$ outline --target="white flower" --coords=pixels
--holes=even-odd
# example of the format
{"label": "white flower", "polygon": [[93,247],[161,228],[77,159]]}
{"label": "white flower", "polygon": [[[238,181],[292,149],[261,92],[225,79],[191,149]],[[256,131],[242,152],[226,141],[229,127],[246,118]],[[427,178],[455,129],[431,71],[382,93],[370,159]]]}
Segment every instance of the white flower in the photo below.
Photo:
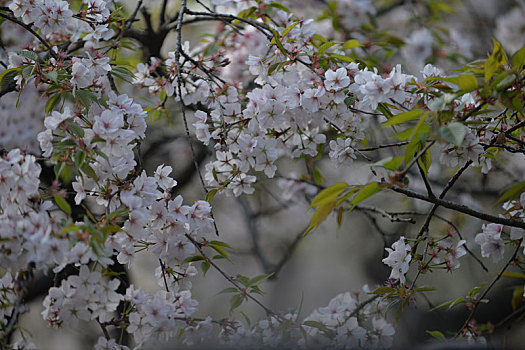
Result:
{"label": "white flower", "polygon": [[[46,117],[44,121],[44,124],[47,129],[54,130],[64,121],[73,117],[73,116],[69,108],[70,107],[65,107],[63,112],[53,111],[51,115],[51,116]],[[45,139],[43,136],[44,142],[45,144]]]}
{"label": "white flower", "polygon": [[382,260],[382,262],[391,267],[392,271],[389,278],[392,279],[399,279],[401,283],[405,283],[405,275],[409,269],[409,263],[412,257],[409,253],[411,250],[411,246],[405,243],[405,237],[401,236],[399,240],[393,243],[392,248],[394,249],[386,248],[384,249],[389,253],[388,257]]}
{"label": "white flower", "polygon": [[347,320],[343,326],[337,328],[337,333],[336,337],[338,346],[341,346],[346,349],[352,349],[357,348],[365,341],[367,333],[365,329],[359,326],[358,322],[356,317],[352,317]]}
{"label": "white flower", "polygon": [[87,87],[92,84],[94,77],[93,72],[87,67],[78,59],[74,59],[72,69],[72,77],[70,80],[73,85],[77,88],[83,88]]}
{"label": "white flower", "polygon": [[481,246],[482,257],[487,258],[492,256],[493,262],[498,262],[503,258],[504,252],[504,243],[501,237],[501,233],[504,225],[491,223],[487,225],[484,224],[482,227],[483,232],[476,235],[475,242]]}
{"label": "white flower", "polygon": [[82,200],[86,198],[86,194],[85,190],[83,186],[82,180],[80,176],[76,176],[76,181],[72,182],[72,186],[76,193],[77,193],[75,197],[75,204],[78,205],[82,202]]}
{"label": "white flower", "polygon": [[332,90],[337,91],[345,88],[350,84],[350,80],[348,76],[346,68],[340,68],[335,71],[330,69],[326,71],[325,76],[325,86],[326,90]]}
{"label": "white flower", "polygon": [[165,190],[169,190],[173,187],[177,185],[177,182],[168,175],[172,172],[172,167],[169,166],[159,165],[156,170],[155,173],[155,179],[156,179],[159,186],[160,187]]}

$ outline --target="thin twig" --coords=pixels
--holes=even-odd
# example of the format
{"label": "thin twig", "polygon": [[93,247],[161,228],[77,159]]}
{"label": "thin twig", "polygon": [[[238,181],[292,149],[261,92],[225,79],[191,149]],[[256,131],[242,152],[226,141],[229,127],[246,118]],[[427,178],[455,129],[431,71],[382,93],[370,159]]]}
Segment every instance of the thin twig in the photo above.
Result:
{"label": "thin twig", "polygon": [[307,228],[302,229],[304,230],[299,231],[295,238],[292,242],[287,248],[285,252],[279,261],[274,268],[272,272],[272,274],[269,278],[269,280],[276,279],[278,274],[292,255],[293,251],[294,251],[301,240],[304,236],[304,233]]}
{"label": "thin twig", "polygon": [[259,241],[259,233],[255,224],[254,219],[255,218],[254,214],[249,207],[244,198],[240,197],[239,196],[238,201],[245,215],[246,223],[252,241],[253,247],[253,251],[255,255],[261,264],[266,274],[270,271],[270,265],[267,260],[260,246]]}
{"label": "thin twig", "polygon": [[386,218],[392,222],[402,222],[414,224],[417,222],[414,219],[410,218],[400,218],[397,213],[388,212],[380,208],[371,206],[363,205],[358,205],[353,209],[357,210],[368,211],[372,212],[377,213]]}
{"label": "thin twig", "polygon": [[502,276],[505,271],[516,258],[519,251],[521,247],[521,243],[524,239],[520,239],[514,252],[512,256],[495,278],[492,281],[475,303],[470,313],[462,326],[455,335],[454,338],[457,338],[461,333],[468,325],[472,319],[479,305],[481,300],[483,300],[488,293],[497,282]]}
{"label": "thin twig", "polygon": [[366,306],[374,301],[380,297],[380,295],[375,295],[371,297],[358,305],[354,310],[354,311],[349,314],[346,319],[345,322],[349,320],[352,316],[353,317],[358,314],[359,310],[360,311]]}
{"label": "thin twig", "polygon": [[[185,104],[182,95],[182,75],[181,70],[180,57],[182,50],[182,26],[184,15],[187,10],[187,0],[183,0],[182,3],[178,18],[178,24],[176,29],[177,33],[177,44],[175,54],[175,58],[177,69],[177,92],[181,105],[181,111],[185,128],[186,133],[190,147],[195,168],[199,176],[203,189],[206,194],[208,193],[203,177],[198,164],[195,151],[192,143],[185,110]],[[210,213],[215,231],[216,235],[219,236],[218,228],[212,210]]]}
{"label": "thin twig", "polygon": [[408,141],[403,141],[401,142],[393,143],[389,144],[379,145],[374,147],[362,148],[358,150],[360,151],[374,151],[380,149],[394,147],[398,147],[406,145],[410,142]]}
{"label": "thin twig", "polygon": [[161,259],[159,257],[159,262],[161,269],[163,279],[166,291],[167,292],[169,292],[169,289],[166,276],[166,269],[165,265]]}
{"label": "thin twig", "polygon": [[399,175],[399,178],[403,178],[414,164],[418,161],[419,158],[423,156],[426,152],[435,142],[435,140],[433,140],[424,147],[411,161]]}
{"label": "thin twig", "polygon": [[268,316],[274,316],[277,320],[282,321],[283,318],[263,304],[257,299],[243,289],[243,287],[227,274],[205,254],[200,244],[192,238],[188,233],[184,235],[190,240],[200,253],[210,264],[213,267],[227,280],[233,285],[241,292],[247,297],[253,301],[262,308],[264,309]]}

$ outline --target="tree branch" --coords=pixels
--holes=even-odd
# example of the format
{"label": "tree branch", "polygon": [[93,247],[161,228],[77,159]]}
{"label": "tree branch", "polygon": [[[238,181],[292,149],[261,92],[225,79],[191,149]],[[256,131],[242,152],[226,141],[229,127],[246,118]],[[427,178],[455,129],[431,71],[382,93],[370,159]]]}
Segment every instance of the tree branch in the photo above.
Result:
{"label": "tree branch", "polygon": [[399,187],[394,185],[389,188],[394,191],[405,195],[409,197],[419,199],[428,202],[436,204],[444,207],[450,209],[484,220],[492,223],[496,223],[513,227],[516,227],[525,229],[525,222],[503,218],[487,214],[471,209],[466,206],[451,202],[443,200],[439,198],[432,198],[410,190]]}

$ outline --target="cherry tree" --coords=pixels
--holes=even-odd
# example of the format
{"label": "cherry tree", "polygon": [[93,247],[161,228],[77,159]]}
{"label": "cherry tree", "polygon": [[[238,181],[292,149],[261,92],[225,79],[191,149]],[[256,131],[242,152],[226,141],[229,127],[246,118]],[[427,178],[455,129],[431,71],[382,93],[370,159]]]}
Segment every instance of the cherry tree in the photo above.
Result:
{"label": "cherry tree", "polygon": [[[30,331],[19,322],[32,300],[43,298],[42,324],[61,331],[88,323],[96,325],[100,333],[92,336],[94,349],[131,349],[172,340],[191,346],[214,343],[229,348],[391,348],[395,343],[397,322],[412,305],[431,313],[464,309],[459,326],[427,330],[423,335],[435,342],[498,342],[501,331],[520,321],[525,312],[524,284],[525,186],[523,178],[525,147],[525,49],[522,32],[525,2],[508,2],[503,8],[473,9],[469,1],[424,1],[318,0],[273,2],[268,0],[154,1],[1,0],[0,95],[0,259],[1,263],[0,348],[35,349]],[[390,270],[377,285],[335,295],[327,305],[316,305],[309,315],[301,315],[301,307],[278,311],[263,301],[265,285],[276,279],[299,243],[335,224],[340,227],[353,215],[363,215],[382,240],[384,253],[375,259]],[[247,275],[240,264],[233,276],[223,267],[236,251],[234,243],[225,240],[213,212],[225,196],[237,198],[247,220],[254,258],[261,264],[261,274]],[[310,207],[309,217],[275,264],[264,250],[256,219],[294,206]],[[201,313],[191,281],[212,269],[222,276],[225,288],[216,292],[230,296],[222,318]],[[467,288],[463,296],[450,301],[432,277],[441,274],[450,282],[467,262],[491,277]],[[492,305],[490,295],[505,279],[513,281],[509,312],[499,319],[478,321],[479,309]],[[130,274],[144,254],[155,259],[158,288],[152,294],[137,286]],[[179,134],[187,163],[157,162],[160,148],[173,141],[173,134],[160,132],[168,125]],[[197,178],[197,199],[189,202],[180,193]],[[473,32],[454,24],[455,16],[472,15]],[[260,309],[260,318],[252,320],[241,311],[249,303]],[[358,167],[366,171],[353,183],[346,175]],[[494,28],[478,29],[484,15]],[[427,297],[431,292],[440,296],[437,305]],[[476,190],[490,199],[476,202]]]}

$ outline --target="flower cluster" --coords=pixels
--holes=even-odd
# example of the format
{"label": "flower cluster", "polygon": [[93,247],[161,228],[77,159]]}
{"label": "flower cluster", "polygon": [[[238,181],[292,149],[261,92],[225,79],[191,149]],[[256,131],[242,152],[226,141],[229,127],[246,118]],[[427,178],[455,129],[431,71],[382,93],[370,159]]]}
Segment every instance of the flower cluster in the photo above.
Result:
{"label": "flower cluster", "polygon": [[43,303],[45,308],[41,315],[52,325],[59,326],[65,323],[70,326],[74,326],[80,320],[88,321],[96,319],[100,322],[105,323],[113,318],[113,314],[123,296],[115,292],[121,282],[117,278],[106,281],[100,272],[96,270],[91,271],[87,265],[81,265],[78,275],[69,276],[66,280],[63,280],[60,287],[51,287]]}
{"label": "flower cluster", "polygon": [[186,325],[185,320],[191,316],[197,309],[198,302],[191,298],[191,292],[186,290],[177,292],[167,292],[163,291],[150,295],[139,289],[130,286],[127,290],[124,300],[130,304],[133,308],[129,316],[129,324],[127,328],[127,332],[132,334],[139,347],[150,338],[159,341],[166,340],[180,333]]}
{"label": "flower cluster", "polygon": [[[302,326],[297,325],[298,314],[288,313],[279,317],[271,316],[264,320],[260,321],[253,327],[248,327],[240,322],[225,326],[221,333],[221,339],[227,345],[231,345],[257,348],[274,347],[295,347],[309,349],[383,349],[390,348],[393,343],[394,327],[381,316],[387,304],[379,300],[368,303],[364,308],[357,309],[360,302],[358,293],[347,292],[339,294],[331,300],[326,307],[317,308],[301,322]],[[371,293],[366,284],[363,288],[364,293]],[[289,321],[283,323],[279,318]]]}

